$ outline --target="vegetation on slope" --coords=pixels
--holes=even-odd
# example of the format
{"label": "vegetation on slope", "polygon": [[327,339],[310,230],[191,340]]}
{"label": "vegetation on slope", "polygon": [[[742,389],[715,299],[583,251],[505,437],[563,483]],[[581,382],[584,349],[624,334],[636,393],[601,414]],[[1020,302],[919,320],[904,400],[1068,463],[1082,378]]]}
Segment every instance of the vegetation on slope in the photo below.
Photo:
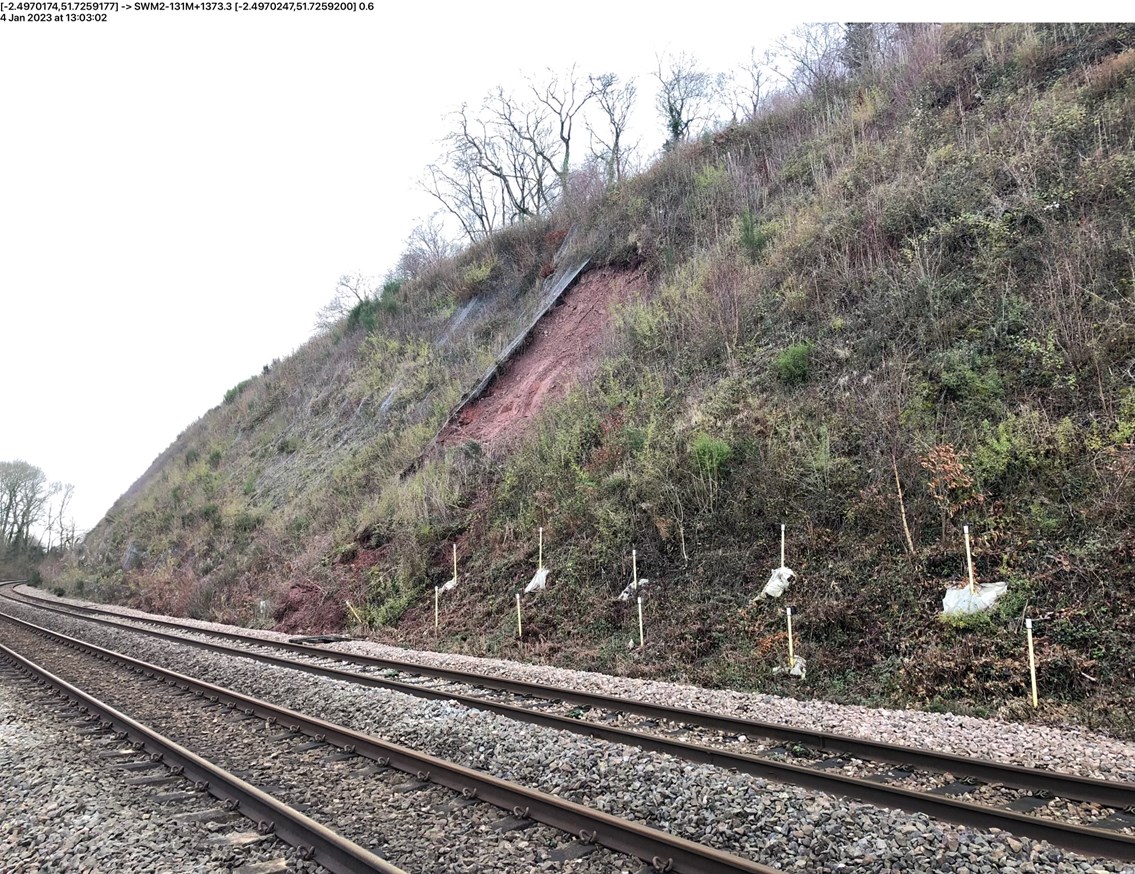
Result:
{"label": "vegetation on slope", "polygon": [[[535,528],[544,526],[551,583],[527,608],[525,655],[573,665],[831,697],[1023,714],[1027,677],[1021,619],[1040,616],[1041,669],[1049,719],[1065,715],[1135,733],[1135,659],[1129,646],[1135,599],[1135,30],[1125,25],[947,27],[912,34],[894,60],[669,154],[575,215],[607,264],[645,264],[654,276],[654,296],[621,310],[617,343],[598,378],[543,415],[513,452],[493,456],[471,445],[428,460],[404,480],[397,475],[428,443],[470,381],[509,339],[511,295],[531,295],[556,239],[542,223],[523,224],[373,304],[370,322],[319,337],[194,425],[89,542],[92,555],[72,576],[139,592],[152,604],[251,620],[258,597],[284,602],[279,584],[302,581],[335,606],[351,599],[356,620],[396,640],[428,645],[433,635],[432,587],[449,577],[449,542],[460,543],[464,583],[447,603],[441,648],[517,655],[510,606],[535,565]],[[750,602],[778,560],[780,522],[787,524],[799,650],[809,661],[804,684],[771,674],[785,647],[780,606]],[[961,524],[971,525],[978,579],[1009,581],[1009,594],[991,616],[955,626],[938,620],[943,589],[965,578]],[[648,646],[629,650],[633,616],[613,600],[629,576],[631,547],[654,586],[646,603]],[[483,301],[479,319],[441,351],[429,344],[463,300]],[[381,406],[390,386],[401,385],[388,418]],[[118,570],[135,542],[137,569]],[[488,288],[461,286],[484,273]]]}

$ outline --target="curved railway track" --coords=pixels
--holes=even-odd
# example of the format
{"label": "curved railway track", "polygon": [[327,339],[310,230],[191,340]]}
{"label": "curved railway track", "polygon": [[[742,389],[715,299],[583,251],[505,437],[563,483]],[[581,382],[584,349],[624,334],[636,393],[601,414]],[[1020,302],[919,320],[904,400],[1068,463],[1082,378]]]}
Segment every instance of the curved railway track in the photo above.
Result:
{"label": "curved railway track", "polygon": [[[332,749],[332,757],[363,757],[374,763],[368,776],[392,768],[410,775],[412,780],[395,791],[441,786],[453,791],[452,803],[483,802],[503,809],[521,826],[526,819],[543,823],[582,840],[645,860],[655,871],[705,872],[709,874],[778,874],[775,869],[578,804],[337,725],[117,653],[5,615],[6,637],[19,639],[26,646],[35,647],[35,637],[86,654],[101,661],[100,671],[115,665],[116,675],[105,683],[132,691],[119,693],[136,701],[144,695],[131,673],[185,696],[198,707],[226,706],[233,719],[221,720],[242,727],[266,725],[273,731],[272,741],[291,741],[301,734],[314,741],[299,750]],[[360,862],[338,866],[328,849],[310,849],[317,861],[333,870],[398,871],[396,867],[367,867]],[[254,808],[261,822],[275,824],[281,813]],[[224,746],[227,741],[199,740],[201,745]],[[53,656],[64,663],[73,662],[73,656]],[[313,841],[306,841],[303,846],[313,848]]]}
{"label": "curved railway track", "polygon": [[[136,618],[88,607],[71,610],[36,604],[69,615],[218,652],[261,660],[279,666],[369,686],[376,686],[427,698],[448,700],[530,722],[644,748],[889,807],[896,807],[983,829],[997,828],[1043,840],[1090,855],[1135,860],[1135,842],[1130,826],[1135,825],[1135,785],[987,761],[892,744],[561,688],[388,659],[376,658],[194,627],[164,620]],[[716,746],[679,740],[644,730],[661,726],[672,732],[711,731],[735,738],[765,737],[802,753],[801,747],[846,758],[820,760],[811,768],[775,759],[775,755],[732,751],[740,745],[715,738]],[[1102,829],[1032,815],[1048,806],[1053,798],[1071,799],[1112,809]],[[965,794],[984,783],[1025,791],[1007,800],[1017,810],[971,803],[950,797],[950,793]],[[648,721],[631,729],[580,719],[582,707],[600,714],[633,714]],[[946,775],[944,784],[929,792],[897,785],[927,771]],[[239,643],[239,648],[125,624],[124,619]],[[862,771],[863,760],[889,762],[902,767],[863,778],[840,772],[852,765]],[[531,707],[532,699],[576,705],[571,717]],[[394,679],[394,673],[444,681],[446,689]],[[484,692],[521,697],[529,706],[487,699]],[[482,697],[457,692],[453,684],[482,689]],[[358,672],[316,662],[328,660],[358,666]],[[264,649],[304,656],[303,662],[260,651]],[[99,613],[114,616],[115,620],[99,618]]]}

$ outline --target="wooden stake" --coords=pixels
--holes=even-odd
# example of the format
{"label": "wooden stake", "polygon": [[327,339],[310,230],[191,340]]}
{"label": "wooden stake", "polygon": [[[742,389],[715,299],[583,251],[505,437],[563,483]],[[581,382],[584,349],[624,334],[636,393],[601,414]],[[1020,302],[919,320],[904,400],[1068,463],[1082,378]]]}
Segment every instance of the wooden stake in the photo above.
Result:
{"label": "wooden stake", "polygon": [[518,638],[522,638],[521,604],[521,597],[518,592],[516,595],[517,623],[517,630]]}
{"label": "wooden stake", "polygon": [[439,601],[440,587],[435,586],[435,638],[439,635]]}
{"label": "wooden stake", "polygon": [[633,573],[634,591],[638,592],[637,563],[636,550],[632,549],[632,565]]}
{"label": "wooden stake", "polygon": [[640,649],[644,644],[644,633],[643,622],[642,601],[642,597],[638,596],[637,600],[640,641]]}
{"label": "wooden stake", "polygon": [[453,578],[456,582],[458,576],[457,555],[456,545],[454,542],[453,547],[453,564],[454,574]]}
{"label": "wooden stake", "polygon": [[891,454],[892,464],[896,485],[899,506],[903,530],[908,550],[911,555],[915,555],[915,550],[906,515],[902,488],[897,467],[897,462],[894,453]]}
{"label": "wooden stake", "polygon": [[781,538],[780,561],[780,567],[785,567],[785,524],[781,523]]}
{"label": "wooden stake", "polygon": [[969,528],[968,524],[963,526],[965,540],[967,563],[969,582],[969,586],[971,594],[976,594],[976,587],[972,559],[970,541]]}
{"label": "wooden stake", "polygon": [[1032,705],[1035,710],[1038,706],[1038,697],[1035,656],[1032,628],[1032,618],[1026,618],[1025,621],[1029,659],[1031,686]]}
{"label": "wooden stake", "polygon": [[539,529],[539,549],[538,566],[538,570],[543,570],[542,557],[543,529],[541,526]]}

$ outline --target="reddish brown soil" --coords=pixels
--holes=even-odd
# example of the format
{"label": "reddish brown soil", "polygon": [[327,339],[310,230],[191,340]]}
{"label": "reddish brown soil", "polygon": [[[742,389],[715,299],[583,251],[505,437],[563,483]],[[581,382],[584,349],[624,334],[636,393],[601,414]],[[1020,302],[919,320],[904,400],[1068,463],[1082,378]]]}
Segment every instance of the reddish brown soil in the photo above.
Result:
{"label": "reddish brown soil", "polygon": [[628,271],[607,267],[588,272],[537,325],[528,346],[510,361],[496,380],[482,396],[464,408],[439,436],[438,446],[452,445],[474,440],[487,448],[504,445],[522,433],[533,416],[547,404],[564,396],[568,390],[595,370],[614,306],[644,292],[648,284],[643,269]]}

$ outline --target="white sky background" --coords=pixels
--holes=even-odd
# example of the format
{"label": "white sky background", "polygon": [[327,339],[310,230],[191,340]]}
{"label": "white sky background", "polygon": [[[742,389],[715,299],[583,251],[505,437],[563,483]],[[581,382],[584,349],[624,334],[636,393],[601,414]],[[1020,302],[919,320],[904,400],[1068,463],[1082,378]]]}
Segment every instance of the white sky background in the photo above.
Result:
{"label": "white sky background", "polygon": [[[394,264],[413,225],[436,207],[414,187],[426,164],[438,157],[447,113],[466,101],[475,106],[492,87],[523,88],[522,74],[569,67],[638,77],[642,152],[653,153],[663,142],[649,78],[659,52],[690,51],[712,72],[728,69],[799,20],[890,20],[902,10],[813,4],[777,7],[712,1],[672,6],[587,1],[568,4],[525,2],[389,4],[368,13],[288,13],[120,12],[105,23],[0,23],[0,328],[5,375],[0,411],[0,460],[26,459],[53,479],[75,484],[73,513],[80,530],[89,529],[184,428],[222,400],[225,390],[303,344],[342,273],[384,274]],[[950,19],[982,15],[977,6],[950,8]]]}

